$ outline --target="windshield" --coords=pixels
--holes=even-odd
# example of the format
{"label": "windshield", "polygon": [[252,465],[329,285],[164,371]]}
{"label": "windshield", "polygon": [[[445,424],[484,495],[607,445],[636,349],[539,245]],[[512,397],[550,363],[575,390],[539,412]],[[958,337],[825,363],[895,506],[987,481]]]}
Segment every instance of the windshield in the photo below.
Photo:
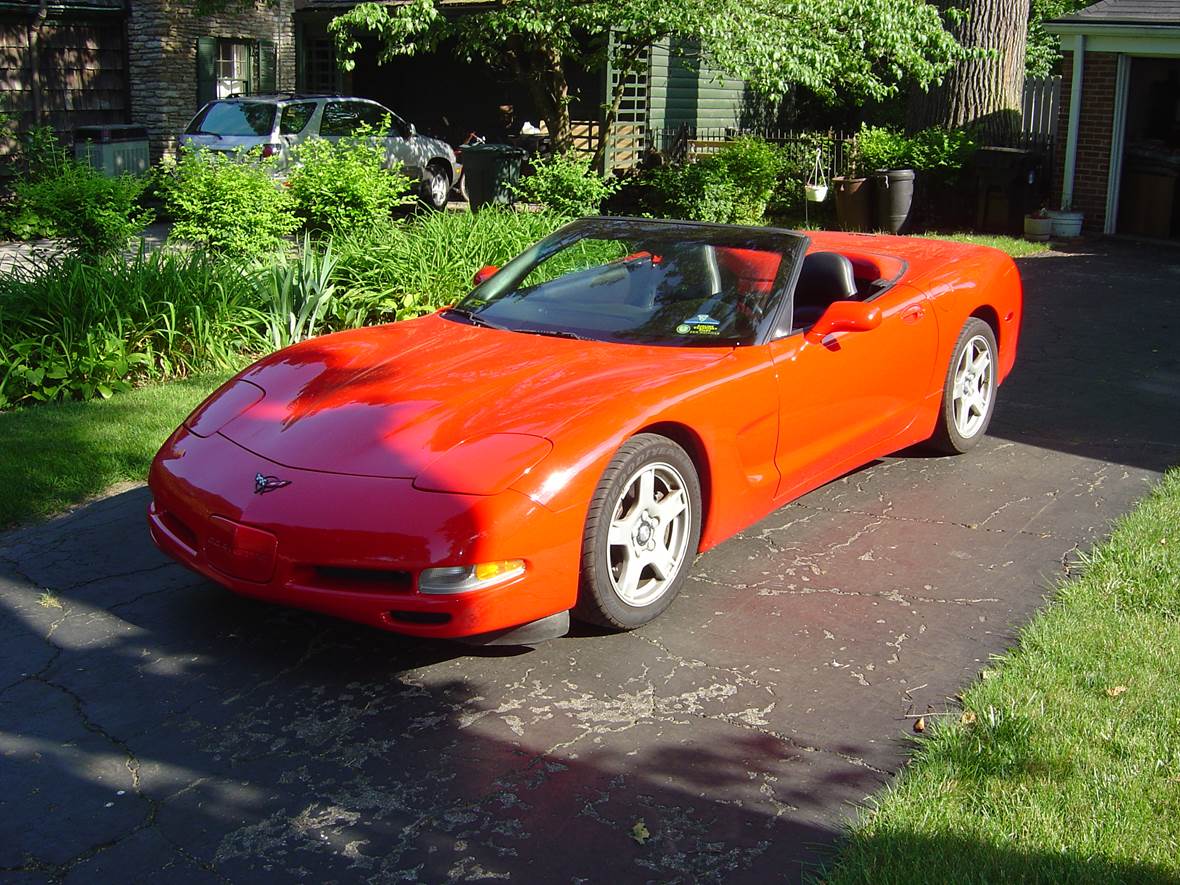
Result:
{"label": "windshield", "polygon": [[731,346],[753,343],[773,315],[806,242],[802,236],[784,231],[623,219],[587,219],[571,224],[530,248],[477,288],[447,315],[453,319],[517,331],[619,342],[675,346]]}
{"label": "windshield", "polygon": [[226,137],[241,136],[253,137],[258,136],[268,136],[272,133],[276,109],[276,105],[260,102],[216,102],[209,105],[194,118],[186,131],[189,134],[208,134]]}

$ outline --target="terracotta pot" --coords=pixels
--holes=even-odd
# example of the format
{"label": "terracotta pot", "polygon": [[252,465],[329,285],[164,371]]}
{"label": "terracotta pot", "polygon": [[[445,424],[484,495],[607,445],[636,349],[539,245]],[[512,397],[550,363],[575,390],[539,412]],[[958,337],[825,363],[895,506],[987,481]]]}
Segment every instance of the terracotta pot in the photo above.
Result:
{"label": "terracotta pot", "polygon": [[866,231],[871,229],[871,189],[866,178],[833,177],[832,185],[835,189],[835,195],[838,223],[841,229],[853,231]]}

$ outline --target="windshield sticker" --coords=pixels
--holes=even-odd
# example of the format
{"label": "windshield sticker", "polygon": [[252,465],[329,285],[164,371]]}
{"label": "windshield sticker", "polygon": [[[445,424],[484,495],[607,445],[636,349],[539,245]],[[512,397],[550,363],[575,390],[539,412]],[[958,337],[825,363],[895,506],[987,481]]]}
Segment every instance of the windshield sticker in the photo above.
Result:
{"label": "windshield sticker", "polygon": [[677,326],[675,331],[679,334],[690,335],[720,335],[720,321],[713,318],[707,314],[698,314]]}

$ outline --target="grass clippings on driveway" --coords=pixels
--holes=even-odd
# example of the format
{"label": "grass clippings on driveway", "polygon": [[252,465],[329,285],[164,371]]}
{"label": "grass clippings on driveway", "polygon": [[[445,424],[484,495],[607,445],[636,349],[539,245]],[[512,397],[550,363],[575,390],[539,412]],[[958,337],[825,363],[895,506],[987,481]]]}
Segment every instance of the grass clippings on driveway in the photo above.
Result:
{"label": "grass clippings on driveway", "polygon": [[1052,604],[1021,632],[1019,645],[962,695],[963,709],[943,718],[921,742],[912,763],[855,828],[824,880],[830,883],[993,882],[1177,883],[1180,879],[1180,470],[1173,470],[1134,512],[1120,521],[1111,539],[1083,561],[1083,575],[1065,584]]}
{"label": "grass clippings on driveway", "polygon": [[170,433],[227,376],[208,376],[151,385],[104,400],[47,404],[0,413],[0,528],[49,516],[95,495],[120,482],[144,480],[152,457]]}

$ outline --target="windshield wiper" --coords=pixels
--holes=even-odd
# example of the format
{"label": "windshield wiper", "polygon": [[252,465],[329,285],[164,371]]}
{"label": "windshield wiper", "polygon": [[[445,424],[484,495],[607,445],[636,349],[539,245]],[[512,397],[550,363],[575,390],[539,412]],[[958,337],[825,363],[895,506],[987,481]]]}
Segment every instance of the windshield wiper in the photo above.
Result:
{"label": "windshield wiper", "polygon": [[569,330],[549,329],[521,329],[516,331],[520,331],[529,334],[578,340],[590,340],[582,336]]}
{"label": "windshield wiper", "polygon": [[515,331],[505,326],[489,321],[469,310],[462,308],[451,307],[446,309],[446,314],[453,314],[462,318],[472,325],[503,331]]}
{"label": "windshield wiper", "polygon": [[197,129],[187,134],[204,135],[210,135],[215,137],[220,140],[224,138],[222,134],[215,132],[205,130],[201,129]]}

